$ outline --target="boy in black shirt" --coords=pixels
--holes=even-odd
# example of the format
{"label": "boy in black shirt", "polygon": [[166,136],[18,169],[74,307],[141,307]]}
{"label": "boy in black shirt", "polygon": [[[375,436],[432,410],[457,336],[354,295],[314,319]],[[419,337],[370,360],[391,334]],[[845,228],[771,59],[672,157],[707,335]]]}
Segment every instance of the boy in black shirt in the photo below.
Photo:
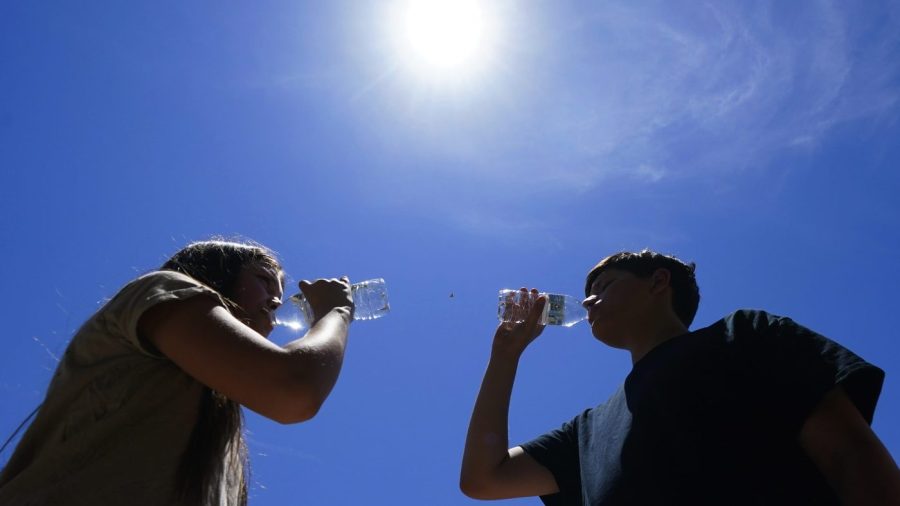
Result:
{"label": "boy in black shirt", "polygon": [[593,335],[606,345],[630,351],[634,367],[622,385],[604,405],[585,411],[559,428],[520,446],[508,449],[508,407],[519,356],[544,328],[538,322],[546,300],[531,290],[535,302],[525,323],[500,325],[496,331],[490,360],[471,419],[461,471],[461,488],[466,495],[483,500],[539,495],[546,505],[703,505],[900,504],[900,470],[870,427],[884,373],[834,342],[787,319],[760,311],[740,310],[706,328],[688,332],[700,299],[692,264],[647,250],[638,253],[620,252],[601,261],[587,276],[584,301]]}

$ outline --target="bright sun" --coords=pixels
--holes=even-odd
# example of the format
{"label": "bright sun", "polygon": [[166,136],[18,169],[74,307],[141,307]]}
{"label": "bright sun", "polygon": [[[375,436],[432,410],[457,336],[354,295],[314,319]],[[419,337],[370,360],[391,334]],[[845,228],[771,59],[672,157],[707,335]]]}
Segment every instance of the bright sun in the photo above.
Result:
{"label": "bright sun", "polygon": [[473,72],[485,64],[491,49],[492,27],[486,11],[482,7],[481,3],[475,0],[412,0],[405,3],[398,15],[395,27],[399,48],[406,54],[418,71],[430,74],[452,74],[457,77]]}

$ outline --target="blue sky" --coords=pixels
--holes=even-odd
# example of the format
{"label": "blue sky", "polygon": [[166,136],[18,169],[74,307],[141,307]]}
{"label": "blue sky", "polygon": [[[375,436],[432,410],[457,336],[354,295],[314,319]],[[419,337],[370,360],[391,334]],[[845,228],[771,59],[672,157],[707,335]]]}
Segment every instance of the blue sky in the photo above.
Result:
{"label": "blue sky", "polygon": [[[293,280],[347,274],[353,279],[386,278],[393,309],[385,319],[354,325],[342,377],[319,416],[308,423],[286,427],[247,414],[252,470],[251,504],[471,504],[456,488],[457,472],[468,418],[489,352],[498,289],[525,285],[578,296],[586,270],[608,252],[649,247],[696,261],[703,296],[695,329],[743,306],[784,314],[841,342],[888,372],[873,427],[896,458],[900,453],[900,350],[891,316],[898,306],[900,226],[900,142],[900,3],[875,0],[857,4],[827,1],[767,2],[492,2],[483,7],[493,21],[479,61],[450,74],[424,69],[395,39],[400,28],[390,15],[402,2],[72,3],[9,0],[0,5],[0,168],[4,345],[0,360],[0,430],[3,440],[38,403],[71,334],[101,303],[132,277],[155,268],[186,242],[215,235],[242,235],[278,250]],[[628,354],[602,347],[583,324],[569,329],[550,328],[524,355],[509,417],[511,443],[526,441],[607,398],[630,368]],[[535,498],[507,504],[539,504]]]}

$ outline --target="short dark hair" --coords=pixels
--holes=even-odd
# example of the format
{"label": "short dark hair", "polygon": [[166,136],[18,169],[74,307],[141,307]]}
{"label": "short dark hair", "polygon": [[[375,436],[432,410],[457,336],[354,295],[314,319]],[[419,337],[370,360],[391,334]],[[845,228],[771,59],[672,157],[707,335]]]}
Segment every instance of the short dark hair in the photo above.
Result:
{"label": "short dark hair", "polygon": [[614,269],[626,271],[640,277],[648,277],[659,268],[667,269],[671,276],[670,285],[672,289],[672,307],[676,314],[686,327],[689,327],[693,320],[699,304],[700,294],[695,275],[695,262],[686,263],[675,257],[645,249],[639,252],[622,251],[606,257],[590,270],[586,278],[585,291],[585,297],[589,296],[592,284],[601,273],[609,269]]}

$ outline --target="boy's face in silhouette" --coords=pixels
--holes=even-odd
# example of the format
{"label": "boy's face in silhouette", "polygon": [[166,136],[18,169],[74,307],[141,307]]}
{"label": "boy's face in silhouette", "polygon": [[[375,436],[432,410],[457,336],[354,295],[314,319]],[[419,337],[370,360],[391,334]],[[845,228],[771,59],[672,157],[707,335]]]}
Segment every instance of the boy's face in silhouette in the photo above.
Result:
{"label": "boy's face in silhouette", "polygon": [[605,344],[617,348],[625,348],[626,340],[635,334],[649,318],[655,318],[659,299],[653,295],[653,277],[641,278],[627,271],[611,268],[602,272],[592,283],[588,297],[584,299],[583,304],[588,311],[588,319],[593,336]]}

